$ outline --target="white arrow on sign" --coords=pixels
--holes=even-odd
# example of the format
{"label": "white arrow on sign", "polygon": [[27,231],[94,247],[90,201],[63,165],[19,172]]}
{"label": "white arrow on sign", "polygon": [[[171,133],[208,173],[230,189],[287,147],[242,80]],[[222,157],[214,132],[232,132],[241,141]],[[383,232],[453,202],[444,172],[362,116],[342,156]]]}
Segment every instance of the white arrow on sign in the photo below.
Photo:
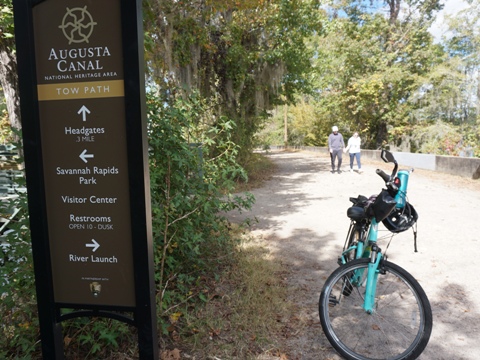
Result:
{"label": "white arrow on sign", "polygon": [[86,160],[89,158],[94,158],[94,155],[92,154],[87,154],[87,150],[85,149],[79,156],[85,163],[89,162]]}
{"label": "white arrow on sign", "polygon": [[90,111],[84,104],[77,113],[80,114],[82,114],[82,120],[85,121],[86,121],[86,115],[91,113],[90,112]]}
{"label": "white arrow on sign", "polygon": [[94,239],[92,239],[92,242],[94,243],[88,243],[84,246],[89,247],[91,247],[93,252],[95,252],[100,246],[100,244]]}

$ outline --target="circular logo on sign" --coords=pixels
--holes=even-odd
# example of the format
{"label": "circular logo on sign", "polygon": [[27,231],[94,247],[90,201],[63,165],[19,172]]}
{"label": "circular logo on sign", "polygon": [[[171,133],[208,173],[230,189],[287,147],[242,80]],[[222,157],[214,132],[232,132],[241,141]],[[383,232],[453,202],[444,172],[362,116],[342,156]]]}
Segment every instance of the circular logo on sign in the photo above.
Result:
{"label": "circular logo on sign", "polygon": [[94,26],[98,24],[93,21],[91,14],[86,10],[87,6],[82,8],[78,7],[70,9],[68,8],[63,18],[62,23],[59,27],[63,32],[64,36],[69,40],[69,44],[74,43],[81,43],[85,42],[88,43],[88,41],[93,32]]}

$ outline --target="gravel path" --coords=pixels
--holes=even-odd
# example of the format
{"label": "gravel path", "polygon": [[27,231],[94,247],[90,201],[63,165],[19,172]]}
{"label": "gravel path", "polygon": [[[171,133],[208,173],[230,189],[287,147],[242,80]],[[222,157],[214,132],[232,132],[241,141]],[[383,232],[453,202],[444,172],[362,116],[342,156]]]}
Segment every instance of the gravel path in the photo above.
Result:
{"label": "gravel path", "polygon": [[[323,334],[318,317],[318,298],[325,279],[337,267],[336,260],[343,246],[349,223],[346,213],[350,196],[377,194],[384,184],[374,170],[379,167],[389,173],[392,169],[391,164],[368,162],[363,165],[363,174],[346,172],[330,174],[329,157],[325,154],[302,152],[275,152],[268,155],[278,166],[278,171],[262,188],[252,191],[256,198],[256,203],[250,212],[231,214],[231,220],[237,222],[245,218],[257,218],[258,222],[251,227],[253,235],[264,240],[266,245],[283,265],[290,292],[290,299],[298,311],[290,317],[292,331],[281,340],[287,349],[288,360],[327,359],[332,360],[341,359],[331,347]],[[480,262],[477,258],[480,254],[480,243],[477,224],[480,213],[480,182],[453,176],[417,170],[410,177],[408,193],[409,200],[419,213],[418,230],[418,253],[413,252],[413,234],[410,230],[395,237],[388,250],[389,260],[403,267],[417,279],[425,290],[431,302],[434,318],[433,332],[428,347],[418,359],[427,360],[480,360],[480,277],[476,267]],[[348,158],[344,156],[344,170],[348,165]],[[384,250],[387,243],[380,241],[380,245]]]}

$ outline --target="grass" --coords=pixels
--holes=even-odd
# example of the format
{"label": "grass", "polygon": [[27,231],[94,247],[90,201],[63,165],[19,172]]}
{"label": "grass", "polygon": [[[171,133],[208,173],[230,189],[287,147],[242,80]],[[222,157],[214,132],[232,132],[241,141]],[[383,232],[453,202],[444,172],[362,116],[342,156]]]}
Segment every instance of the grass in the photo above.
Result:
{"label": "grass", "polygon": [[[201,359],[253,359],[261,355],[282,356],[282,344],[278,343],[287,324],[282,320],[289,311],[290,304],[286,301],[287,289],[283,280],[281,264],[278,263],[261,240],[251,237],[247,229],[237,225],[232,225],[231,233],[233,242],[229,253],[224,255],[224,264],[221,274],[209,274],[209,291],[204,294],[208,301],[181,309],[176,314],[176,318],[171,319],[172,327],[171,338],[167,345],[170,350],[164,351],[162,358],[178,358],[179,351],[186,357]],[[247,167],[249,183],[239,183],[238,192],[247,191],[260,186],[272,176],[276,168],[268,158],[259,154],[255,154]],[[226,249],[220,249],[219,254],[223,253]]]}
{"label": "grass", "polygon": [[281,320],[283,314],[287,313],[286,288],[280,275],[282,270],[265,248],[254,240],[246,238],[237,248],[231,259],[231,264],[223,273],[220,280],[216,282],[208,302],[202,306],[187,314],[183,320],[187,327],[183,329],[190,333],[184,334],[182,343],[189,348],[185,353],[191,352],[195,357],[205,359],[209,357],[245,359],[252,359],[261,354],[269,354],[276,355],[281,353],[281,344],[276,343],[284,325]]}

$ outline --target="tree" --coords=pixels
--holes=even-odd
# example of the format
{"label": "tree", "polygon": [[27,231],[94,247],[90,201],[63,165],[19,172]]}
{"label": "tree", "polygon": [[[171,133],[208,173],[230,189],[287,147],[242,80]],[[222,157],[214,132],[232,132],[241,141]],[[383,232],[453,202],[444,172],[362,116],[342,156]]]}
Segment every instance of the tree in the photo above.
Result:
{"label": "tree", "polygon": [[457,59],[462,64],[457,68],[465,74],[465,81],[463,85],[464,96],[462,97],[464,102],[458,106],[461,110],[459,117],[460,123],[475,123],[480,113],[480,77],[479,73],[480,67],[480,33],[479,29],[480,21],[480,2],[477,0],[470,0],[470,7],[461,11],[454,17],[447,17],[451,37],[445,39],[447,50],[451,58]]}
{"label": "tree", "polygon": [[159,0],[148,3],[147,30],[150,40],[148,45],[151,53],[147,56],[151,79],[167,91],[169,87],[184,88],[186,94],[196,89],[204,98],[213,97],[218,99],[218,105],[209,125],[215,127],[218,117],[225,116],[234,120],[237,128],[233,141],[241,146],[239,156],[245,162],[253,146],[253,137],[272,108],[277,104],[294,101],[294,94],[308,89],[308,75],[311,70],[310,61],[311,55],[303,40],[315,30],[320,30],[317,19],[318,3],[312,0],[273,0],[223,1],[215,0],[191,2],[180,2],[169,0]]}
{"label": "tree", "polygon": [[[319,80],[318,85],[319,119],[327,124],[322,128],[327,129],[335,122],[348,132],[359,131],[369,147],[376,148],[388,141],[388,128],[403,125],[410,121],[411,104],[408,100],[419,86],[419,78],[429,72],[436,63],[438,53],[427,30],[436,10],[440,8],[438,1],[405,1],[402,6],[399,0],[374,2],[348,1],[337,3],[327,20],[325,35],[317,37],[315,45],[318,50],[316,59],[317,73],[323,75]],[[343,9],[347,17],[337,17],[339,7]],[[388,4],[386,17],[379,9]],[[374,11],[366,6],[373,6]]]}
{"label": "tree", "polygon": [[[0,82],[6,101],[7,112],[8,112],[10,125],[13,129],[20,130],[21,128],[20,115],[20,99],[18,89],[18,85],[17,64],[15,54],[15,44],[13,32],[13,12],[11,0],[5,0],[4,5],[0,9]],[[20,139],[15,135],[15,142]]]}

